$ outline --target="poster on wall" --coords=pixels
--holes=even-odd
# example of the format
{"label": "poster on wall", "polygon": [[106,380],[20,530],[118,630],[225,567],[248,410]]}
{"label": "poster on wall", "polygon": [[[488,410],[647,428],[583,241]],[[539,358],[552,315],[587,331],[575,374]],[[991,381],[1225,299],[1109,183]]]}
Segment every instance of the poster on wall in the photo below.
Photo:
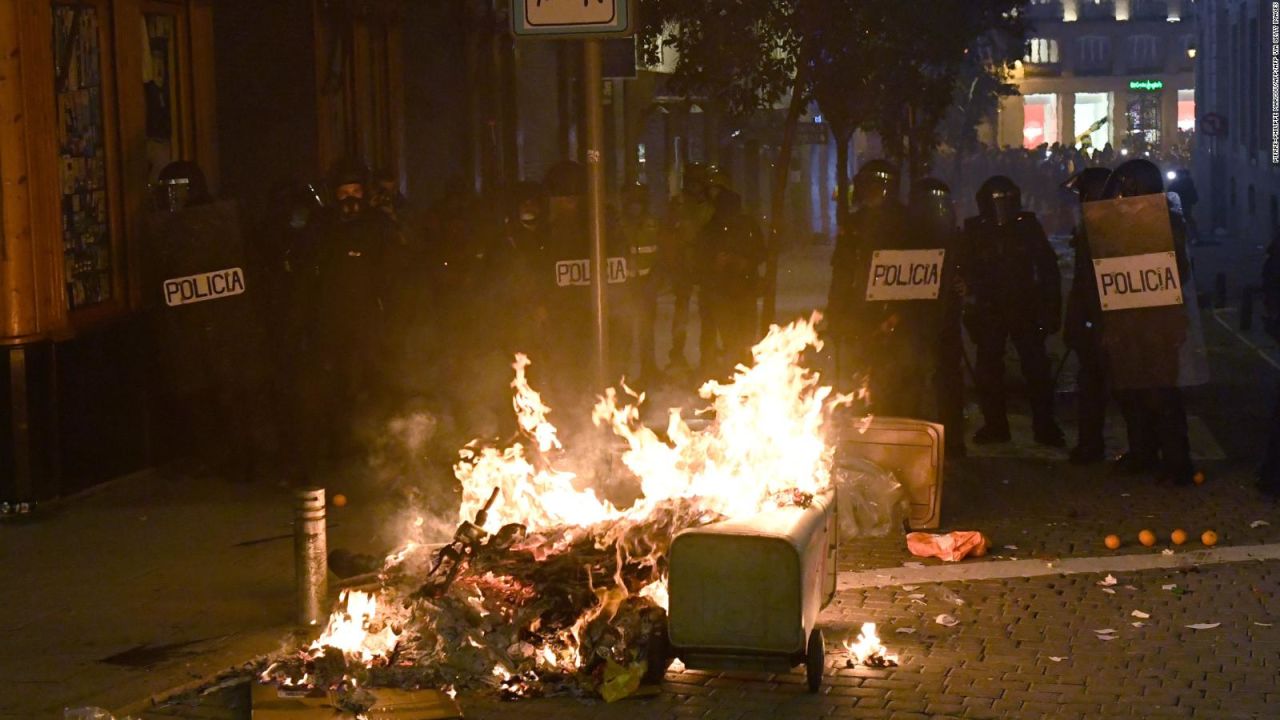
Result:
{"label": "poster on wall", "polygon": [[101,76],[100,17],[93,6],[54,4],[53,9],[54,26],[52,39],[55,61],[56,128],[60,163],[61,211],[65,279],[68,304],[73,309],[108,301],[113,296],[112,240],[104,142],[105,134]]}

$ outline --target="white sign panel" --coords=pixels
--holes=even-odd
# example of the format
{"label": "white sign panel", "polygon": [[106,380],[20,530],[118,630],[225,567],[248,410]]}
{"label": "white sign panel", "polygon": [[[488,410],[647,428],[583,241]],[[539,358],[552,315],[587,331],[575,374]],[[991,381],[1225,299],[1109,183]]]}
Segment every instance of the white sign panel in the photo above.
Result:
{"label": "white sign panel", "polygon": [[[557,261],[555,272],[557,286],[563,287],[574,286],[589,286],[591,282],[591,264],[589,259]],[[625,283],[627,278],[627,262],[625,257],[607,258],[606,267],[606,279],[609,284]]]}
{"label": "white sign panel", "polygon": [[245,293],[245,281],[242,269],[237,267],[190,276],[165,280],[162,284],[166,305],[172,307],[228,297]]}
{"label": "white sign panel", "polygon": [[626,33],[630,29],[628,0],[515,0],[512,13],[513,29],[516,35],[555,35],[614,34]]}
{"label": "white sign panel", "polygon": [[945,256],[945,249],[928,249],[924,250],[878,250],[873,252],[867,287],[866,300],[871,301],[934,300],[939,297]]}
{"label": "white sign panel", "polygon": [[1179,305],[1183,302],[1175,252],[1170,251],[1128,256],[1121,256],[1093,260],[1102,310],[1108,311],[1126,309]]}

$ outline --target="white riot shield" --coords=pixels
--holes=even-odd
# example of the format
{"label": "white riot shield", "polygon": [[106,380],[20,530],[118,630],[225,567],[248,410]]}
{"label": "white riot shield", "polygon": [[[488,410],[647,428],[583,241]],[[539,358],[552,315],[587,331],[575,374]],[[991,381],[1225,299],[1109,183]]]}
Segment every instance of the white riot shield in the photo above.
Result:
{"label": "white riot shield", "polygon": [[1102,342],[1113,387],[1119,390],[1178,386],[1182,372],[1182,350],[1188,339],[1189,318],[1184,297],[1184,286],[1190,278],[1181,276],[1178,256],[1186,250],[1176,242],[1167,200],[1163,193],[1085,203],[1083,209],[1087,236],[1092,255],[1102,311]]}

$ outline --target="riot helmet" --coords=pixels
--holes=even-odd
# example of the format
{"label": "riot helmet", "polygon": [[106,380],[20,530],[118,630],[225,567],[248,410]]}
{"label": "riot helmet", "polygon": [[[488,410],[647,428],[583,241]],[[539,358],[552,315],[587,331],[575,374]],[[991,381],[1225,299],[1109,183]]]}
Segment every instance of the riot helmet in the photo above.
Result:
{"label": "riot helmet", "polygon": [[1104,190],[1107,182],[1112,173],[1106,167],[1088,167],[1073,175],[1063,184],[1063,188],[1077,195],[1081,203],[1097,201],[1104,198]]}
{"label": "riot helmet", "polygon": [[332,176],[331,184],[333,189],[334,200],[338,210],[338,218],[344,222],[358,219],[367,207],[366,187],[368,180],[368,171],[362,164],[353,162],[344,162],[337,167]]}
{"label": "riot helmet", "polygon": [[1146,158],[1135,158],[1120,164],[1112,173],[1105,186],[1104,197],[1108,199],[1154,194],[1164,192],[1164,180],[1158,167]]}
{"label": "riot helmet", "polygon": [[373,175],[368,203],[371,208],[380,210],[394,217],[406,200],[399,190],[399,180],[395,173],[388,169],[379,169]]}
{"label": "riot helmet", "polygon": [[704,199],[708,190],[709,173],[707,167],[703,164],[696,161],[687,165],[683,173],[681,189],[684,194]]}
{"label": "riot helmet", "polygon": [[899,192],[899,173],[896,167],[884,159],[874,159],[864,164],[854,177],[854,198],[856,202],[865,205],[877,205],[888,199],[896,199]]}
{"label": "riot helmet", "polygon": [[162,169],[152,187],[154,201],[157,209],[162,212],[176,212],[188,206],[204,204],[212,201],[204,174],[196,163],[186,160],[180,160],[169,163]]}
{"label": "riot helmet", "polygon": [[546,197],[541,184],[530,182],[519,182],[512,188],[511,197],[510,217],[512,221],[527,229],[532,229],[536,227],[545,219],[546,211]]}
{"label": "riot helmet", "polygon": [[947,184],[935,178],[927,177],[915,183],[911,189],[910,203],[912,214],[940,229],[954,229],[956,224],[954,204],[951,191]]}
{"label": "riot helmet", "polygon": [[1020,189],[1009,177],[1001,175],[989,177],[982,185],[976,196],[976,201],[981,217],[1000,226],[1011,223],[1016,217],[1022,206]]}

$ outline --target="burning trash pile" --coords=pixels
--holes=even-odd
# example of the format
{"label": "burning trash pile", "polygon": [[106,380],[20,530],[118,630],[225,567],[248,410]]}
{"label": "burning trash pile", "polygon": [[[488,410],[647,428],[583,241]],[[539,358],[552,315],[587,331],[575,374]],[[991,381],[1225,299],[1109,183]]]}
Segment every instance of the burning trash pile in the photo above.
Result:
{"label": "burning trash pile", "polygon": [[556,467],[565,452],[545,405],[525,377],[530,360],[519,354],[512,386],[521,439],[505,446],[472,442],[462,450],[454,471],[463,488],[459,526],[452,542],[439,549],[411,544],[388,558],[375,592],[346,591],[319,640],[268,665],[259,679],[297,693],[336,691],[357,712],[368,687],[382,686],[495,691],[507,699],[565,693],[617,699],[633,693],[644,679],[659,680],[670,662],[666,628],[666,557],[673,537],[684,529],[757,514],[768,507],[803,504],[830,486],[833,451],[823,436],[829,418],[848,399],[834,394],[800,363],[808,348],[821,348],[813,318],[774,329],[753,349],[753,366],[740,366],[730,382],[706,382],[699,394],[710,404],[714,419],[696,431],[673,409],[662,435],[640,424],[641,394],[610,389],[596,404],[592,419],[626,444],[620,460],[639,483],[642,495],[630,508],[620,508],[575,485],[576,475]]}

